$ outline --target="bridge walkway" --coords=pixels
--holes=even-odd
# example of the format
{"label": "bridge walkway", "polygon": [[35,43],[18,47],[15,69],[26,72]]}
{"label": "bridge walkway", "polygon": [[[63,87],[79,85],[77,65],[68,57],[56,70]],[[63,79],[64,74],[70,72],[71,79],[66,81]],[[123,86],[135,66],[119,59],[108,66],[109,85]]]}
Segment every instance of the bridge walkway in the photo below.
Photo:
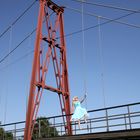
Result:
{"label": "bridge walkway", "polygon": [[140,129],[134,129],[132,130],[123,130],[119,131],[105,132],[94,133],[84,134],[69,136],[63,136],[50,138],[38,139],[41,140],[140,140]]}

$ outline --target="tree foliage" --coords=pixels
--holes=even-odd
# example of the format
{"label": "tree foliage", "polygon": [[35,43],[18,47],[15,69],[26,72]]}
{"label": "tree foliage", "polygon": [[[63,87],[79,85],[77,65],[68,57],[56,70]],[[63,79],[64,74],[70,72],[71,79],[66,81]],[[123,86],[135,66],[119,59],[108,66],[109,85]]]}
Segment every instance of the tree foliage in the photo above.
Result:
{"label": "tree foliage", "polygon": [[53,126],[51,124],[45,117],[40,117],[42,118],[38,118],[34,126],[33,135],[32,136],[32,140],[35,140],[39,138],[45,138],[49,137],[58,136],[58,132],[56,128]]}
{"label": "tree foliage", "polygon": [[7,132],[2,128],[0,128],[0,140],[4,140],[2,139],[7,140],[13,140],[13,134],[11,132]]}

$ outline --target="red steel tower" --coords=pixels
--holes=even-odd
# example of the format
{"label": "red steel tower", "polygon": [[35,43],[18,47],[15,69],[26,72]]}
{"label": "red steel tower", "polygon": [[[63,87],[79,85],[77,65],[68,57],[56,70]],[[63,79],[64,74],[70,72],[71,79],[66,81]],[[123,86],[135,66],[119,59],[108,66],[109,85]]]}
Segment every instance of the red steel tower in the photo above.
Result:
{"label": "red steel tower", "polygon": [[[62,113],[62,115],[66,115],[63,119],[68,123],[65,127],[67,134],[72,134],[72,128],[70,122],[70,116],[66,116],[71,113],[70,112],[70,94],[69,90],[68,73],[68,69],[66,57],[66,45],[65,41],[64,32],[63,14],[64,10],[63,7],[60,7],[54,3],[50,0],[40,0],[40,6],[38,18],[38,22],[36,34],[36,38],[34,56],[32,69],[32,73],[30,85],[30,90],[28,103],[28,107],[26,115],[26,121],[24,135],[24,140],[31,140],[33,130],[39,108],[39,106],[41,101],[41,97],[44,89],[52,91],[57,93],[60,101],[60,105]],[[56,82],[56,88],[46,84],[47,79],[46,76],[48,72],[50,61],[52,61]],[[41,44],[43,43],[42,42],[47,44],[47,50],[42,49]],[[45,30],[46,28],[45,34],[42,30],[44,29],[43,26],[45,23]],[[52,13],[53,14],[53,18],[51,20],[51,18]],[[59,36],[59,40],[57,37],[55,36]],[[44,55],[45,53],[45,57],[43,57]]]}

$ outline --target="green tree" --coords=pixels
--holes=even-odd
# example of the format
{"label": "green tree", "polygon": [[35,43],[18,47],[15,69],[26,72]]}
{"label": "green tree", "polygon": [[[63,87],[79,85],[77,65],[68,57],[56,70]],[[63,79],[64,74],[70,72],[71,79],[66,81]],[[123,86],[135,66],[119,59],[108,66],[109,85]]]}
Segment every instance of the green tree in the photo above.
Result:
{"label": "green tree", "polygon": [[35,140],[39,138],[45,138],[49,137],[58,136],[58,132],[56,128],[55,127],[50,124],[52,123],[48,123],[50,122],[44,117],[39,117],[41,118],[38,118],[34,126],[33,135],[32,136],[32,140]]}
{"label": "green tree", "polygon": [[0,128],[0,140],[3,138],[4,134],[4,129],[2,128]]}
{"label": "green tree", "polygon": [[2,128],[0,128],[0,140],[4,140],[2,139],[7,140],[13,140],[13,134],[11,132],[7,132]]}

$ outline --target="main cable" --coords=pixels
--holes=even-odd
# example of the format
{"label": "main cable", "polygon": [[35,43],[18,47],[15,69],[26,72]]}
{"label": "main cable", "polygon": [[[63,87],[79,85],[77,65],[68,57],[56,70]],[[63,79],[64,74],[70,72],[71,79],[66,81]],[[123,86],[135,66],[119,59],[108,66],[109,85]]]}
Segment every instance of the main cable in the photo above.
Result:
{"label": "main cable", "polygon": [[[27,35],[20,43],[7,54],[0,60],[0,64],[9,56],[17,49],[19,48],[21,44],[29,38],[37,29],[38,28],[36,28],[32,30],[32,32]],[[52,16],[54,12],[53,12],[49,15]],[[45,21],[44,19],[43,24]]]}
{"label": "main cable", "polygon": [[23,11],[21,15],[14,20],[11,25],[10,25],[0,34],[0,38],[7,32],[8,32],[11,27],[12,26],[16,24],[17,22],[18,21],[24,16],[29,9],[31,9],[31,8],[36,2],[36,0],[30,5],[30,6]]}
{"label": "main cable", "polygon": [[[106,24],[110,23],[117,20],[127,17],[136,13],[137,12],[131,12],[133,13],[129,13],[119,17],[113,19],[102,23],[101,22],[100,26],[102,26]],[[81,33],[83,30],[79,30],[77,31],[64,35],[65,38],[66,37],[76,34]],[[96,25],[85,28],[84,31],[85,31],[98,27],[99,25],[98,24]],[[62,37],[63,37],[63,36],[58,36],[60,37],[55,38],[58,39],[60,39]],[[139,9],[139,11],[140,11],[140,10]]]}
{"label": "main cable", "polygon": [[[84,12],[84,14],[98,18],[99,16],[101,19],[108,20],[113,20],[113,19],[103,16],[91,13],[92,12]],[[114,22],[128,26],[136,28],[140,28],[140,26],[133,24],[128,23],[123,21],[114,20],[113,22]],[[66,7],[67,9],[72,10],[74,11],[82,14],[82,11],[78,10],[80,9],[71,8],[67,6]]]}
{"label": "main cable", "polygon": [[[19,47],[20,47],[21,44],[36,31],[36,27],[32,32],[23,39],[14,49],[3,57],[0,61],[1,64],[10,54],[11,54]],[[100,26],[98,24],[96,25],[85,28],[81,30],[76,31],[68,34],[66,34],[63,36],[56,37],[56,39],[60,39],[62,37],[66,37],[76,34],[83,32],[81,31],[86,31],[97,27]],[[102,23],[100,25],[101,26],[115,21],[129,16],[134,14],[138,12],[132,12],[127,14],[126,14],[117,18],[112,19]],[[139,9],[138,11],[140,11]]]}
{"label": "main cable", "polygon": [[26,57],[27,57],[32,54],[34,53],[34,49],[31,50],[22,56],[13,61],[5,66],[1,68],[0,67],[0,71],[1,71],[6,68],[22,60]]}
{"label": "main cable", "polygon": [[96,6],[109,8],[114,9],[121,10],[129,12],[135,12],[139,13],[140,11],[132,9],[120,7],[109,5],[101,4],[93,2],[95,3],[91,2],[89,2],[81,0],[70,0],[72,1],[82,3]]}
{"label": "main cable", "polygon": [[32,32],[25,37],[18,45],[7,54],[0,60],[0,64],[1,63],[9,56],[18,48],[19,48],[21,44],[31,36],[36,30],[36,27]]}

